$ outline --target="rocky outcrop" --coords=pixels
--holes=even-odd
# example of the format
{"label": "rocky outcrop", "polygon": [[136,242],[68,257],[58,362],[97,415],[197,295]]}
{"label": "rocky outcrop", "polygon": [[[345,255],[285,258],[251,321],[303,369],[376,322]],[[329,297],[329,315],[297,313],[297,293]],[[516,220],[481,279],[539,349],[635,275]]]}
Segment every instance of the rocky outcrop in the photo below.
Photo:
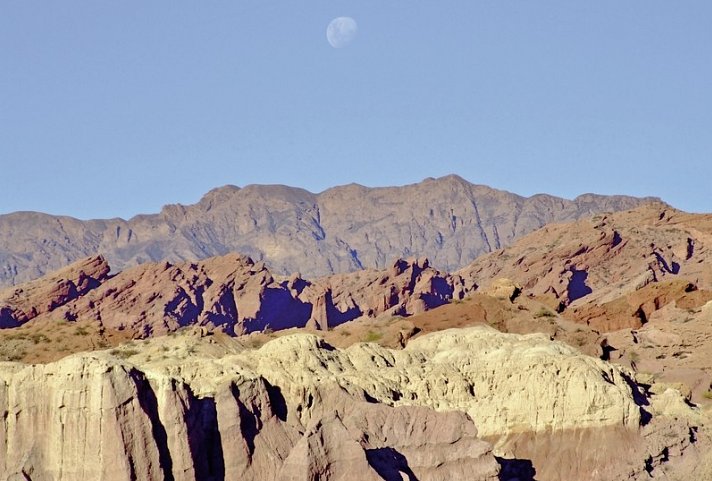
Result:
{"label": "rocky outcrop", "polygon": [[[435,333],[413,341],[402,352],[360,343],[342,351],[311,335],[291,335],[270,342],[257,350],[244,348],[238,340],[219,335],[203,337],[194,332],[142,341],[113,350],[76,355],[48,365],[0,364],[0,476],[11,479],[52,480],[192,479],[305,480],[417,479],[421,481],[523,479],[534,471],[538,480],[579,480],[644,479],[661,466],[670,475],[676,461],[685,459],[699,441],[689,435],[698,414],[668,391],[658,400],[640,391],[624,371],[538,335],[522,336],[502,334],[484,327]],[[570,439],[567,452],[574,460],[562,477],[547,466],[543,453],[554,453],[553,439]],[[603,461],[596,453],[604,443],[620,446],[631,443],[624,459],[613,455],[600,467],[590,463]],[[665,410],[675,405],[674,416]],[[496,447],[483,441],[485,435]]]}
{"label": "rocky outcrop", "polygon": [[660,308],[674,302],[685,308],[697,308],[712,298],[712,278],[708,245],[712,242],[711,216],[683,214],[659,203],[631,211],[563,224],[552,224],[518,241],[515,245],[483,257],[452,275],[439,271],[425,258],[396,259],[384,270],[368,269],[309,280],[296,273],[286,277],[274,274],[262,263],[236,253],[194,262],[145,263],[109,277],[107,263],[100,257],[91,258],[30,284],[7,290],[0,308],[4,327],[14,327],[35,318],[41,321],[56,319],[91,321],[102,327],[122,331],[134,337],[147,337],[195,324],[235,334],[306,326],[324,331],[354,319],[418,314],[454,300],[461,300],[476,291],[512,302],[520,293],[549,305],[542,315],[561,313],[564,317],[586,325],[598,333],[625,328],[639,328]]}
{"label": "rocky outcrop", "polygon": [[[526,335],[502,334],[491,328],[479,326],[466,329],[452,329],[412,339],[403,350],[389,350],[374,344],[357,344],[342,351],[330,351],[316,336],[282,337],[265,345],[253,362],[272,384],[284,386],[303,386],[305,374],[316,383],[333,382],[348,391],[355,386],[365,390],[372,398],[397,405],[424,405],[440,410],[459,410],[467,412],[476,422],[479,432],[485,436],[505,432],[539,432],[577,427],[625,426],[638,427],[641,412],[633,399],[624,375],[616,368],[597,359],[584,356],[565,344],[549,341],[547,337],[539,334]],[[286,398],[302,396],[302,392],[283,391]],[[402,386],[403,378],[409,381]]]}
{"label": "rocky outcrop", "polygon": [[130,367],[95,358],[70,358],[61,365],[24,366],[3,365],[0,369],[0,412],[3,416],[0,444],[3,454],[0,458],[0,471],[5,479],[29,479],[33,480],[64,479],[152,479],[166,462],[158,442],[153,440],[159,433],[154,431],[153,424],[156,418],[155,399],[151,406],[150,393],[141,374]]}
{"label": "rocky outcrop", "polygon": [[643,380],[651,385],[654,381],[683,392],[688,399],[697,404],[710,405],[712,390],[712,301],[699,308],[688,308],[673,302],[653,312],[644,327],[624,329],[601,336],[610,360],[636,369]]}
{"label": "rocky outcrop", "polygon": [[353,271],[364,268],[383,269],[396,257],[427,256],[439,269],[450,270],[462,267],[480,255],[511,244],[514,240],[552,221],[565,221],[603,212],[629,209],[651,200],[620,196],[583,195],[571,201],[547,195],[538,195],[528,198],[468,182],[455,175],[401,187],[369,188],[354,184],[330,189],[318,194],[285,186],[253,185],[242,188],[227,186],[210,191],[195,205],[168,205],[158,214],[137,216],[127,221],[120,219],[82,221],[71,218],[28,212],[21,212],[0,216],[0,286],[16,285],[42,276],[71,262],[98,253],[104,254],[114,268],[120,270],[147,262],[166,261],[176,263],[239,252],[267,263],[275,274],[286,275],[299,271],[310,277]]}
{"label": "rocky outcrop", "polygon": [[509,279],[503,278],[499,278],[490,283],[486,288],[482,290],[482,293],[496,298],[505,299],[512,301],[521,293],[521,287],[519,286]]}
{"label": "rocky outcrop", "polygon": [[431,267],[427,259],[397,259],[387,271],[367,270],[309,281],[296,274],[288,278],[273,276],[262,262],[255,262],[248,257],[232,254],[196,262],[170,263],[145,263],[108,278],[109,265],[101,258],[90,258],[49,276],[11,290],[5,301],[5,327],[15,327],[34,319],[36,324],[58,320],[90,322],[101,328],[126,332],[132,337],[146,337],[167,333],[189,325],[196,325],[233,334],[298,327],[312,326],[323,330],[362,317],[372,318],[383,314],[400,315],[414,314],[444,304],[452,298],[455,280]]}
{"label": "rocky outcrop", "polygon": [[24,284],[15,288],[11,288],[0,291],[0,328],[16,327],[38,316],[48,313],[72,300],[76,299],[97,287],[108,278],[110,268],[103,256],[94,256],[77,262],[55,272],[38,280]]}
{"label": "rocky outcrop", "polygon": [[521,286],[524,294],[538,298],[571,319],[586,324],[599,331],[611,331],[624,328],[637,328],[644,324],[653,312],[671,302],[680,300],[690,308],[699,307],[712,297],[712,271],[709,267],[712,257],[712,215],[686,214],[661,204],[650,204],[630,211],[596,216],[592,218],[564,224],[551,224],[517,241],[514,245],[482,257],[457,273],[462,278],[466,290],[478,284],[486,289],[497,278],[506,277]]}
{"label": "rocky outcrop", "polygon": [[599,303],[593,302],[574,306],[567,312],[568,316],[603,332],[610,332],[622,329],[637,329],[648,323],[655,312],[667,305],[679,305],[680,307],[695,308],[712,299],[712,291],[698,289],[697,286],[683,279],[649,284],[637,290],[622,292],[620,297],[610,301]]}

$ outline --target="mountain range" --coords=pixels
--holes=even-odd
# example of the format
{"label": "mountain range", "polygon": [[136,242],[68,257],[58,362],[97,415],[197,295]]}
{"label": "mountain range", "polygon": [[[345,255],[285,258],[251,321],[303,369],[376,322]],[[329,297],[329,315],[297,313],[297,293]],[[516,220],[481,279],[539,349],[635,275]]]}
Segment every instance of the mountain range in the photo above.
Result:
{"label": "mountain range", "polygon": [[[712,462],[712,215],[684,213],[654,198],[582,196],[570,202],[550,196],[521,197],[468,183],[454,176],[405,187],[374,189],[348,185],[317,194],[279,186],[226,187],[210,192],[195,206],[167,206],[160,214],[128,220],[86,221],[21,212],[0,218],[15,263],[0,294],[0,478],[25,481],[170,479],[177,480],[342,480],[623,481],[711,479]],[[56,255],[61,231],[72,255]],[[114,245],[104,241],[115,228]],[[351,257],[338,257],[345,245]],[[8,219],[23,222],[10,229]],[[112,251],[121,235],[126,242]]]}
{"label": "mountain range", "polygon": [[399,187],[370,188],[355,184],[331,188],[317,194],[298,188],[276,185],[225,186],[210,191],[194,205],[167,204],[158,214],[138,215],[130,219],[82,220],[33,212],[18,212],[0,216],[0,286],[8,286],[34,279],[80,259],[100,253],[108,260],[115,272],[147,262],[167,261],[172,262],[190,261],[237,252],[266,263],[273,273],[284,275],[300,272],[309,278],[369,268],[383,269],[396,258],[427,256],[433,266],[449,271],[463,267],[481,255],[509,245],[515,240],[549,223],[573,220],[603,212],[627,210],[660,199],[585,194],[571,200],[543,194],[525,197],[469,182],[454,175]]}

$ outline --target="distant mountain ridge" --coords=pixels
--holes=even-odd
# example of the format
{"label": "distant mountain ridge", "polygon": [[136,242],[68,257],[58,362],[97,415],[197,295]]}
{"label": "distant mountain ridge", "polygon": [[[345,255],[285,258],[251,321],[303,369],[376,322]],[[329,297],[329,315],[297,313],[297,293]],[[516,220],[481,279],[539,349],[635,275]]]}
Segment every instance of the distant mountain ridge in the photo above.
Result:
{"label": "distant mountain ridge", "polygon": [[180,262],[237,252],[266,262],[273,273],[286,274],[299,271],[307,276],[315,277],[365,268],[384,268],[397,257],[427,256],[435,267],[450,271],[465,266],[477,257],[505,246],[550,222],[572,220],[602,212],[627,210],[660,199],[588,194],[569,200],[543,194],[526,197],[468,182],[457,176],[451,175],[400,187],[370,188],[354,184],[331,188],[317,195],[299,188],[277,185],[224,186],[208,192],[198,203],[191,205],[174,204],[165,206],[160,213],[136,216],[130,219],[83,220],[32,212],[18,212],[0,216],[0,286],[14,285],[36,278],[84,257],[102,253],[116,270],[152,261]]}

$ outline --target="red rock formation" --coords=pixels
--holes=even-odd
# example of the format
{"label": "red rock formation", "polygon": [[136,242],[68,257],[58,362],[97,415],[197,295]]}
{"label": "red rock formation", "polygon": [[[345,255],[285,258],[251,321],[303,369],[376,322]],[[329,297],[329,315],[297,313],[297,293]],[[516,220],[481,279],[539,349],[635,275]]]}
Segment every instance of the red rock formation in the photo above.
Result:
{"label": "red rock formation", "polygon": [[38,280],[29,282],[20,286],[0,291],[0,328],[16,327],[38,316],[46,314],[94,289],[107,279],[110,268],[103,256],[93,256],[70,265]]}
{"label": "red rock formation", "polygon": [[127,331],[138,338],[170,332],[187,325],[198,325],[235,334],[271,329],[275,330],[308,325],[324,329],[364,316],[373,317],[386,313],[397,315],[414,314],[445,303],[452,297],[452,282],[450,277],[431,268],[426,259],[397,260],[388,271],[369,270],[308,281],[296,274],[288,278],[275,278],[261,261],[256,263],[248,257],[232,254],[196,262],[143,264],[108,278],[109,267],[102,257],[90,258],[49,276],[16,288],[7,294],[3,314],[6,327],[14,327],[35,318],[46,321],[52,319],[93,321],[107,328]]}
{"label": "red rock formation", "polygon": [[565,224],[551,224],[519,240],[511,247],[486,255],[456,273],[462,277],[465,291],[472,290],[477,284],[487,288],[497,278],[507,278],[522,286],[523,293],[545,301],[571,319],[588,324],[601,331],[640,326],[652,312],[698,288],[697,305],[708,297],[704,292],[712,290],[712,215],[686,214],[663,204],[651,204],[631,211],[604,215]]}

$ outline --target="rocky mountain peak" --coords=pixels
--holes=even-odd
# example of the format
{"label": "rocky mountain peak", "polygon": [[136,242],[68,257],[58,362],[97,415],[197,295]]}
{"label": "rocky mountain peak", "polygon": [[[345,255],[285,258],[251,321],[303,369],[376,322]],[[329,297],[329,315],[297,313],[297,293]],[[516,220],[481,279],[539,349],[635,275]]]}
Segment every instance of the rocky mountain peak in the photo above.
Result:
{"label": "rocky mountain peak", "polygon": [[623,196],[582,196],[572,201],[542,194],[529,198],[485,186],[472,184],[457,176],[452,175],[400,187],[370,188],[354,184],[332,188],[316,195],[303,189],[279,185],[222,186],[207,193],[194,205],[167,204],[159,214],[140,214],[129,220],[115,219],[85,221],[33,213],[18,213],[0,216],[0,286],[17,284],[35,278],[81,258],[102,253],[117,271],[147,262],[197,260],[237,251],[266,262],[271,271],[284,276],[298,270],[311,277],[354,271],[366,268],[383,269],[396,257],[427,256],[438,269],[451,271],[464,266],[479,256],[506,246],[549,222],[572,220],[594,213],[630,209],[650,200]]}

